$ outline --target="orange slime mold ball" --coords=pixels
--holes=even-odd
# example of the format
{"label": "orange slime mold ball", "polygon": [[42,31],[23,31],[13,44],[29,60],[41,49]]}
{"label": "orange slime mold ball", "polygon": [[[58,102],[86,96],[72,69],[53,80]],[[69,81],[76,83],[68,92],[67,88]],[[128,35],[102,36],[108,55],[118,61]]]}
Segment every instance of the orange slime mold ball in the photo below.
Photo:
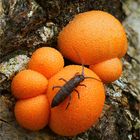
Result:
{"label": "orange slime mold ball", "polygon": [[116,80],[121,76],[122,72],[122,61],[121,63],[120,59],[116,58],[112,58],[114,59],[107,60],[100,63],[94,65],[90,65],[90,66],[89,68],[95,72],[102,80],[104,83],[108,83],[112,82]]}
{"label": "orange slime mold ball", "polygon": [[58,47],[64,56],[69,59],[73,61],[78,63],[82,63],[76,52],[74,49],[78,52],[83,61],[83,64],[89,65],[94,64],[96,64],[103,61],[117,57],[120,58],[126,53],[127,49],[127,38],[123,27],[119,21],[114,17],[110,14],[102,11],[98,11],[94,10],[96,11],[91,11],[83,13],[76,15],[74,19],[65,27],[63,29],[60,33],[58,37]]}
{"label": "orange slime mold ball", "polygon": [[13,78],[11,85],[12,94],[17,98],[20,99],[24,99],[37,96],[38,95],[45,93],[46,89],[47,89],[48,81],[46,78],[46,77],[39,73],[35,71],[31,70],[24,70],[20,72]]}
{"label": "orange slime mold ball", "polygon": [[[71,99],[69,107],[66,110],[66,107],[69,101],[69,97],[68,97],[59,105],[53,108],[51,108],[51,112],[49,121],[49,125],[52,130],[56,133],[63,136],[73,136],[85,131],[90,128],[93,124],[95,124],[100,115],[102,111],[105,99],[105,93],[103,84],[99,80],[98,82],[99,78],[94,72],[87,68],[84,69],[85,76],[89,76],[98,79],[98,80],[92,79],[86,79],[80,84],[85,84],[86,86],[87,87],[81,86],[79,86],[76,88],[80,94],[80,99],[79,99],[77,94],[74,90],[71,95]],[[65,82],[58,79],[63,78],[68,81],[70,79],[77,73],[81,74],[82,68],[81,66],[75,65],[70,65],[65,67],[55,75],[49,79],[49,83],[47,92],[47,96],[49,100],[50,105],[51,103],[53,98],[57,93],[59,89],[57,88],[56,87],[53,91],[52,88],[54,86],[62,86],[66,83]]]}
{"label": "orange slime mold ball", "polygon": [[17,101],[16,105],[15,106],[15,116],[18,123],[23,127],[30,130],[35,131],[39,130],[45,127],[48,123],[49,116],[50,110],[50,108],[47,97],[44,95],[39,95],[39,96],[23,100],[21,100]]}
{"label": "orange slime mold ball", "polygon": [[64,61],[63,57],[60,52],[53,48],[49,47],[44,47],[37,49],[33,54],[29,62],[28,67],[30,69],[37,71],[41,73],[46,77],[49,78],[53,75],[55,74],[64,67]]}

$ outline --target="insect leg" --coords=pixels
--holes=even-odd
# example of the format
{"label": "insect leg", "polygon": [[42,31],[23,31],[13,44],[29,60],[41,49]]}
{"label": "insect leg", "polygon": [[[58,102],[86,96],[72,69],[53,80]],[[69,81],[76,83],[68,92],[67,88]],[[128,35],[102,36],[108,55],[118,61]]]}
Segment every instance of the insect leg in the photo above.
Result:
{"label": "insect leg", "polygon": [[80,74],[78,73],[80,72],[77,72],[76,71],[75,76]]}
{"label": "insect leg", "polygon": [[61,88],[61,86],[53,86],[52,89],[53,90],[56,88]]}
{"label": "insect leg", "polygon": [[69,101],[67,105],[65,110],[67,110],[70,104],[71,98],[71,94],[69,97]]}
{"label": "insect leg", "polygon": [[65,82],[66,82],[68,81],[63,78],[58,79],[61,80]]}
{"label": "insect leg", "polygon": [[76,91],[78,95],[79,100],[80,98],[80,94],[78,90],[74,89],[75,93]]}
{"label": "insect leg", "polygon": [[87,87],[85,84],[80,84],[77,86],[82,86]]}

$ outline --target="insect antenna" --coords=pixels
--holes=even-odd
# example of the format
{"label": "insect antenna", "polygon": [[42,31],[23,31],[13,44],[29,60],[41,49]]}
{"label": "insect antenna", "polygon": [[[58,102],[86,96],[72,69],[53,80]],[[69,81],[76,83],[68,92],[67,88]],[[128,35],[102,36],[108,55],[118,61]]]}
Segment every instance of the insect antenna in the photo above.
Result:
{"label": "insect antenna", "polygon": [[82,73],[81,73],[84,77],[84,65],[83,60],[79,53],[76,49],[77,48],[72,47],[72,48],[76,53],[80,60],[82,64]]}
{"label": "insect antenna", "polygon": [[[72,47],[72,48],[76,53],[82,63],[82,71],[81,75],[85,76],[84,75],[84,65],[82,57],[81,58],[80,53],[75,49],[77,48]],[[96,80],[100,82],[102,82],[102,81],[93,77],[85,77],[85,79],[92,79]]]}
{"label": "insect antenna", "polygon": [[82,73],[81,73],[84,77],[84,64],[82,62]]}
{"label": "insect antenna", "polygon": [[85,77],[85,79],[92,79],[96,80],[100,82],[102,82],[102,81],[93,77]]}

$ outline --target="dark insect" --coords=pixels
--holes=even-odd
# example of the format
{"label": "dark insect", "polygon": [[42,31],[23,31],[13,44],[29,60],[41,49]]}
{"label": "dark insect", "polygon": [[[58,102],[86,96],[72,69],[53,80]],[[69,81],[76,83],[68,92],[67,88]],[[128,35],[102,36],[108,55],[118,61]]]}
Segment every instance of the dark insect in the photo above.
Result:
{"label": "dark insect", "polygon": [[80,83],[86,79],[90,78],[101,82],[101,81],[93,77],[85,77],[84,74],[84,67],[82,59],[79,54],[75,48],[72,48],[77,54],[82,63],[82,72],[81,74],[77,73],[76,73],[74,77],[73,77],[68,81],[63,78],[58,79],[61,80],[62,80],[66,83],[61,87],[62,86],[53,86],[52,90],[53,89],[56,88],[60,88],[60,89],[56,94],[53,99],[51,105],[52,108],[59,105],[62,102],[69,96],[69,101],[66,107],[66,110],[70,104],[71,98],[71,94],[73,91],[77,92],[78,96],[78,98],[80,98],[80,94],[79,93],[77,89],[76,91],[76,87],[79,86],[85,86],[86,88],[86,85]]}
{"label": "dark insect", "polygon": [[101,81],[95,78],[91,77],[85,77],[84,74],[84,66],[82,66],[82,73],[80,74],[76,73],[74,77],[73,77],[68,81],[67,82],[64,78],[60,78],[59,80],[63,80],[65,83],[62,87],[60,86],[53,86],[52,90],[53,89],[56,88],[60,88],[60,89],[54,97],[52,101],[51,106],[52,108],[59,105],[59,104],[65,100],[69,95],[70,98],[68,99],[70,99],[66,107],[66,110],[70,104],[71,97],[71,93],[74,91],[77,92],[78,96],[78,98],[80,98],[80,94],[79,93],[77,89],[76,91],[76,87],[79,86],[85,86],[85,87],[87,86],[83,84],[79,84],[86,79],[90,78],[96,80],[100,81],[101,83]]}

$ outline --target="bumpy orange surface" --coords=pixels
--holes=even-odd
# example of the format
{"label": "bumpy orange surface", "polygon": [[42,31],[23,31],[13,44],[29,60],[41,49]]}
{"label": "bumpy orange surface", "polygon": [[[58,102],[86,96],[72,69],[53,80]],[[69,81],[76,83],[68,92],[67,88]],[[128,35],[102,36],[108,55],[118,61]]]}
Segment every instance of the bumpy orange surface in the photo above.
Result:
{"label": "bumpy orange surface", "polygon": [[[92,79],[86,79],[80,84],[85,84],[86,86],[87,87],[82,86],[78,86],[76,89],[79,91],[80,95],[80,99],[78,99],[78,95],[74,90],[71,95],[71,101],[69,106],[67,110],[66,109],[69,99],[69,97],[64,100],[60,105],[51,109],[51,113],[49,123],[50,128],[56,133],[60,135],[67,136],[73,136],[85,131],[86,130],[92,126],[97,120],[100,115],[101,114],[105,99],[105,93],[104,88],[102,82]],[[52,90],[53,85],[54,86],[62,86],[66,83],[63,81],[59,80],[59,78],[63,78],[67,80],[68,80],[74,76],[77,72],[81,73],[82,69],[82,67],[77,65],[70,65],[65,67],[59,72],[55,75],[49,79],[49,83],[48,87],[47,94],[50,104],[54,96],[58,91],[59,89],[55,88],[57,89]],[[97,75],[89,69],[85,67],[84,72],[86,77],[87,76],[93,77],[99,79]]]}
{"label": "bumpy orange surface", "polygon": [[[63,29],[60,33],[58,39],[58,47],[64,56],[69,59],[73,61],[78,63],[82,63],[77,53],[78,52],[82,59],[84,64],[95,64],[111,58],[119,57],[119,58],[123,56],[126,52],[127,48],[127,40],[125,32],[123,27],[119,21],[114,17],[110,14],[102,11],[90,11],[88,12],[82,13],[78,15],[65,27]],[[75,48],[75,52],[73,48]]]}
{"label": "bumpy orange surface", "polygon": [[20,72],[13,78],[11,85],[12,94],[17,98],[19,99],[23,99],[32,97],[45,93],[46,89],[47,89],[48,81],[46,78],[46,77],[39,73],[35,71],[31,70],[24,70]]}
{"label": "bumpy orange surface", "polygon": [[89,68],[95,72],[102,80],[104,83],[108,83],[112,82],[116,80],[121,76],[122,72],[122,64],[120,60],[121,59],[115,58],[108,60],[102,62],[95,65],[90,65],[90,66]]}
{"label": "bumpy orange surface", "polygon": [[15,106],[15,116],[18,123],[23,127],[30,130],[35,131],[39,130],[46,126],[48,123],[48,121],[50,109],[48,102],[48,100],[45,95],[39,95],[39,96],[28,99],[22,100],[17,101],[16,105]]}
{"label": "bumpy orange surface", "polygon": [[60,52],[53,48],[49,47],[43,47],[38,49],[33,53],[33,54],[29,62],[28,67],[30,69],[37,71],[41,73],[48,78],[49,78],[63,68],[64,64],[64,60],[63,57]]}

